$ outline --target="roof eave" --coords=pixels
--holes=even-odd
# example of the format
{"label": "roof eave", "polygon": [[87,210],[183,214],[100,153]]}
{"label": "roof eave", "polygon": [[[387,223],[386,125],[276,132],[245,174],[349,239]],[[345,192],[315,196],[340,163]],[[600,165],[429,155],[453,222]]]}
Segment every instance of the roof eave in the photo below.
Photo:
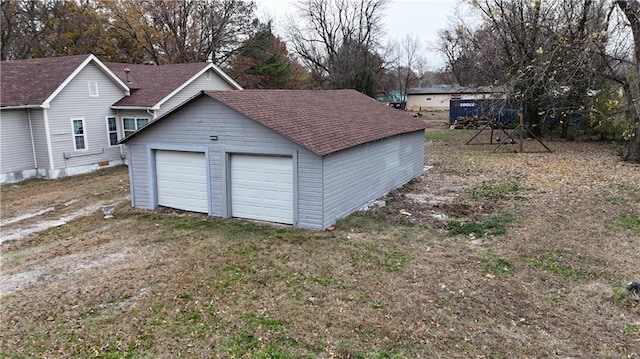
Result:
{"label": "roof eave", "polygon": [[45,107],[44,105],[40,104],[28,104],[26,105],[14,105],[4,106],[0,106],[0,110],[4,110],[21,109],[37,109],[48,108],[48,106]]}
{"label": "roof eave", "polygon": [[237,90],[242,90],[243,88],[236,82],[219,68],[215,65],[209,62],[206,66],[188,80],[183,83],[162,99],[158,103],[154,105],[155,109],[159,109],[161,105],[162,105],[169,100],[183,89],[205,73],[210,70],[212,70],[226,82],[232,87]]}
{"label": "roof eave", "polygon": [[143,111],[150,110],[156,110],[160,107],[156,106],[117,106],[113,105],[109,108],[116,110],[145,110]]}

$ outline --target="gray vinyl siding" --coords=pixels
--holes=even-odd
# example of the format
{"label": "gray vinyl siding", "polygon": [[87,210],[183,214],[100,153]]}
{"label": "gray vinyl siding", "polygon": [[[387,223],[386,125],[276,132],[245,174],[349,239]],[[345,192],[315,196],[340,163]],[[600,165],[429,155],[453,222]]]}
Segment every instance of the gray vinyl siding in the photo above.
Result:
{"label": "gray vinyl siding", "polygon": [[339,219],[353,212],[367,203],[384,195],[390,191],[401,186],[416,177],[422,174],[424,163],[424,131],[418,131],[411,133],[397,136],[359,146],[328,155],[323,157],[324,195],[324,218],[323,227],[329,226]]}
{"label": "gray vinyl siding", "polygon": [[151,186],[149,182],[149,165],[147,161],[147,152],[145,144],[137,144],[129,143],[127,147],[129,159],[129,168],[131,192],[131,197],[132,205],[136,207],[148,209],[153,209],[150,192]]}
{"label": "gray vinyl siding", "polygon": [[[61,91],[51,103],[48,112],[54,165],[55,169],[93,164],[103,161],[115,161],[120,160],[120,148],[116,146],[109,146],[106,122],[106,116],[115,116],[115,112],[109,106],[124,96],[123,90],[118,86],[94,64],[90,63]],[[75,151],[71,118],[83,118],[85,122],[85,136],[86,150]],[[89,97],[89,81],[97,81],[99,97]],[[68,159],[64,156],[66,152]]]}
{"label": "gray vinyl siding", "polygon": [[34,156],[31,138],[31,134],[28,115],[28,110],[2,110],[0,117],[0,173],[6,173],[31,169],[35,169]]}
{"label": "gray vinyl siding", "polygon": [[49,159],[44,118],[44,110],[31,109],[30,112],[31,120],[31,124],[33,132],[33,138],[36,157],[36,161],[37,169],[42,170],[50,169]]}
{"label": "gray vinyl siding", "polygon": [[[226,153],[265,153],[292,154],[297,151],[297,167],[298,199],[297,214],[298,226],[318,229],[322,228],[321,191],[321,178],[322,164],[321,157],[289,140],[279,134],[236,112],[208,97],[203,97],[193,102],[188,106],[162,120],[130,140],[127,144],[131,156],[129,160],[132,167],[133,194],[132,203],[139,208],[153,208],[149,191],[153,184],[148,182],[151,178],[148,160],[149,145],[156,146],[186,145],[191,146],[205,146],[209,148],[210,160],[209,164],[212,189],[212,215],[217,216],[227,216],[225,188],[226,184]],[[210,136],[219,136],[217,141],[210,140]]]}
{"label": "gray vinyl siding", "polygon": [[213,70],[209,69],[210,78],[207,80],[207,72],[204,73],[176,94],[170,99],[161,105],[161,108],[157,112],[157,116],[163,114],[181,104],[194,96],[203,90],[231,90],[234,88],[216,74]]}

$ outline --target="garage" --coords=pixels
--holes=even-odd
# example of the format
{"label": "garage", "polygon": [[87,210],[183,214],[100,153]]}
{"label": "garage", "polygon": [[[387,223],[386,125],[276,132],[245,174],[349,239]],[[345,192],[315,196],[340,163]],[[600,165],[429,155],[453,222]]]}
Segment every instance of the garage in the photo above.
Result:
{"label": "garage", "polygon": [[205,153],[198,152],[155,150],[157,193],[158,205],[178,209],[196,212],[208,213],[207,169],[205,157]]}
{"label": "garage", "polygon": [[293,224],[293,164],[292,157],[255,155],[232,154],[230,175],[231,183],[231,215],[235,217],[252,219],[289,224]]}
{"label": "garage", "polygon": [[354,90],[243,90],[239,91],[204,91],[123,139],[128,152],[132,204],[139,208],[156,209],[159,205],[192,211],[205,212],[210,216],[264,221],[314,229],[326,229],[371,201],[423,174],[424,165],[424,121],[391,108]]}

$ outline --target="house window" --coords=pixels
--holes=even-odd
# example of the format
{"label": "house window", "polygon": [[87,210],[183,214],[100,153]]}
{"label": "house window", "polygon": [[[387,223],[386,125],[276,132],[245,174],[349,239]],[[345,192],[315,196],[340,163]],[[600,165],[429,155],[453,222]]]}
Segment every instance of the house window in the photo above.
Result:
{"label": "house window", "polygon": [[130,134],[143,127],[149,122],[148,118],[123,117],[123,122],[124,136],[126,137],[130,135]]}
{"label": "house window", "polygon": [[86,150],[86,136],[85,132],[84,119],[72,119],[73,134],[74,142],[74,150]]}
{"label": "house window", "polygon": [[89,81],[88,83],[89,89],[89,96],[92,97],[98,97],[98,86],[97,82],[93,81]]}
{"label": "house window", "polygon": [[107,120],[107,126],[108,134],[109,146],[113,146],[117,145],[118,141],[117,128],[116,118],[114,117],[108,117]]}

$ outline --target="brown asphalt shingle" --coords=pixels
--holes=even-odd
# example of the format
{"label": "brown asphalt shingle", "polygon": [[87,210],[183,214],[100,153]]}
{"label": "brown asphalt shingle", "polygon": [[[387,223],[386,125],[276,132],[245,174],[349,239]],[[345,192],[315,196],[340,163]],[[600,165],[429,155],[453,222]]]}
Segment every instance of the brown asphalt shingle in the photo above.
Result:
{"label": "brown asphalt shingle", "polygon": [[42,104],[64,81],[81,63],[87,59],[90,55],[78,55],[76,56],[71,56],[10,61],[4,61],[0,62],[0,106],[13,106],[36,105]]}
{"label": "brown asphalt shingle", "polygon": [[272,129],[286,137],[320,155],[324,155],[369,142],[401,134],[425,129],[424,122],[405,113],[387,106],[354,90],[243,90],[241,91],[204,91],[203,93],[254,120]]}
{"label": "brown asphalt shingle", "polygon": [[[149,65],[118,63],[105,63],[106,66],[128,86],[131,90],[130,96],[123,98],[114,104],[114,106],[151,107],[155,105],[185,82],[191,78],[208,65],[207,63],[174,64],[162,65]],[[126,67],[130,70],[128,77],[124,70]]]}

